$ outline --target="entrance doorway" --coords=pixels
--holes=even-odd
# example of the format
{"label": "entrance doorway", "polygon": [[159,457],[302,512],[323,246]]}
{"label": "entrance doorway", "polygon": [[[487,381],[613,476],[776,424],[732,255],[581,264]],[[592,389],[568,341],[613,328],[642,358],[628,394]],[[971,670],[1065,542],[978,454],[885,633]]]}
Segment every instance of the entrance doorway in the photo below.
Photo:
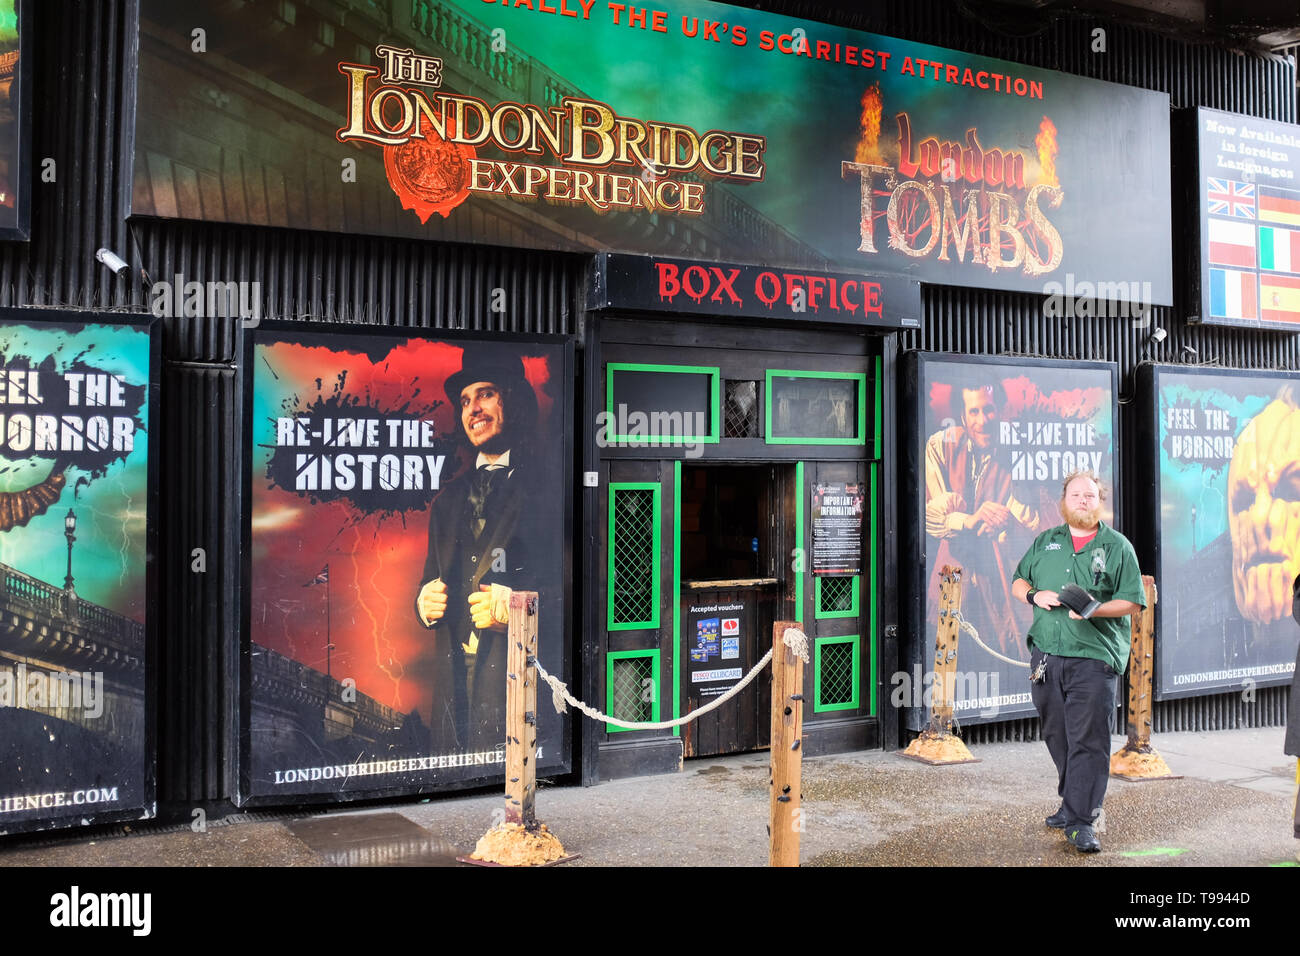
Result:
{"label": "entrance doorway", "polygon": [[[787,524],[794,465],[774,464],[711,464],[683,466],[681,484],[682,591],[680,595],[682,628],[680,694],[686,711],[694,711],[734,688],[765,652],[784,597]],[[768,745],[770,734],[770,680],[761,675],[727,704],[687,725],[682,734],[685,758],[762,749]]]}
{"label": "entrance doorway", "polygon": [[[877,658],[878,475],[884,390],[878,341],[860,334],[603,317],[594,331],[588,358],[588,402],[599,411],[591,449],[597,493],[591,515],[590,585],[592,660],[588,696],[621,721],[658,722],[692,713],[734,687],[768,649],[775,620],[799,621],[808,637],[810,658],[805,668],[805,754],[876,747],[879,737]],[[711,713],[670,730],[608,725],[595,742],[601,777],[679,770],[683,758],[763,749],[770,736],[770,673],[760,673],[751,685]]]}

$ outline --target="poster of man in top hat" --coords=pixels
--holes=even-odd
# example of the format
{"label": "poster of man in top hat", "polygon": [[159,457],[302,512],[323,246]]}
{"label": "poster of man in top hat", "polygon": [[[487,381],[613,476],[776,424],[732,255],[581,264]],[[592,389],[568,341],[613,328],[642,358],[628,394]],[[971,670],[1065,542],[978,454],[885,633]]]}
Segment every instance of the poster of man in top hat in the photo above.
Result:
{"label": "poster of man in top hat", "polygon": [[503,589],[544,591],[545,567],[556,567],[545,546],[546,491],[558,487],[550,459],[537,435],[538,402],[519,359],[466,350],[461,370],[448,377],[444,389],[473,458],[472,468],[446,485],[431,506],[427,558],[416,598],[416,613],[421,623],[435,633],[435,655],[446,663],[451,691],[433,705],[433,734],[470,751],[489,750],[505,743],[504,720],[507,612]]}

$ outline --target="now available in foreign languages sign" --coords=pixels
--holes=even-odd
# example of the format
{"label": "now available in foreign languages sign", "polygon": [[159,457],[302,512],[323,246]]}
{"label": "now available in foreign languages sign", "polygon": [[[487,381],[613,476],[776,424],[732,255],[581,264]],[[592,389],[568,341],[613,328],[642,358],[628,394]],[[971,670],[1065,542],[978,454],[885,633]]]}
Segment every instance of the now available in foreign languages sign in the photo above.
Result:
{"label": "now available in foreign languages sign", "polygon": [[[311,35],[283,30],[272,49],[241,42],[267,15],[256,8],[199,0],[179,11],[164,0],[143,0],[132,213],[552,249],[698,257],[770,267],[848,273],[891,273],[922,281],[1035,292],[1052,282],[1149,288],[1154,305],[1172,303],[1168,95],[706,0],[670,0],[644,7],[597,0],[441,0],[416,5],[390,0],[349,12],[355,36],[384,36],[384,42],[321,57]],[[214,57],[189,53],[191,24],[203,21]]]}

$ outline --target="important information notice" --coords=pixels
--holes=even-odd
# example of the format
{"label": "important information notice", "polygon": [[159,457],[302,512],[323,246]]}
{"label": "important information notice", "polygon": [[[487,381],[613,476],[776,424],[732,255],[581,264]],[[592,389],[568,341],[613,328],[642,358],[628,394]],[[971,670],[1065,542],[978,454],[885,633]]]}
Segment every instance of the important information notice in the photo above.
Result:
{"label": "important information notice", "polygon": [[855,575],[861,573],[861,531],[863,504],[863,484],[818,483],[814,485],[812,511],[812,573],[817,574]]}

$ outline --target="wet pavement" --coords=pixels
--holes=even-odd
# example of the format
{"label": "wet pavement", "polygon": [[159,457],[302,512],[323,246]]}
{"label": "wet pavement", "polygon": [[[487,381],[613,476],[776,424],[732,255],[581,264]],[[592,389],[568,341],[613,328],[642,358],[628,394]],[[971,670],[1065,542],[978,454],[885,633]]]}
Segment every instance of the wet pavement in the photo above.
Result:
{"label": "wet pavement", "polygon": [[[1282,728],[1159,735],[1153,742],[1180,779],[1139,783],[1111,779],[1101,828],[1102,854],[1082,856],[1042,820],[1057,808],[1053,767],[1042,743],[1004,743],[971,748],[979,763],[936,768],[877,751],[804,760],[801,859],[805,866],[1058,866],[1077,867],[1294,866],[1300,842],[1292,837],[1296,761],[1282,754]],[[210,821],[205,832],[135,824],[130,832],[12,838],[0,841],[0,866],[457,866],[455,856],[471,852],[478,837],[503,817],[500,795],[482,794],[327,813],[241,816]],[[683,773],[610,782],[591,788],[542,786],[537,796],[537,814],[578,858],[567,866],[765,866],[767,859],[768,786],[766,753],[687,761]]]}

